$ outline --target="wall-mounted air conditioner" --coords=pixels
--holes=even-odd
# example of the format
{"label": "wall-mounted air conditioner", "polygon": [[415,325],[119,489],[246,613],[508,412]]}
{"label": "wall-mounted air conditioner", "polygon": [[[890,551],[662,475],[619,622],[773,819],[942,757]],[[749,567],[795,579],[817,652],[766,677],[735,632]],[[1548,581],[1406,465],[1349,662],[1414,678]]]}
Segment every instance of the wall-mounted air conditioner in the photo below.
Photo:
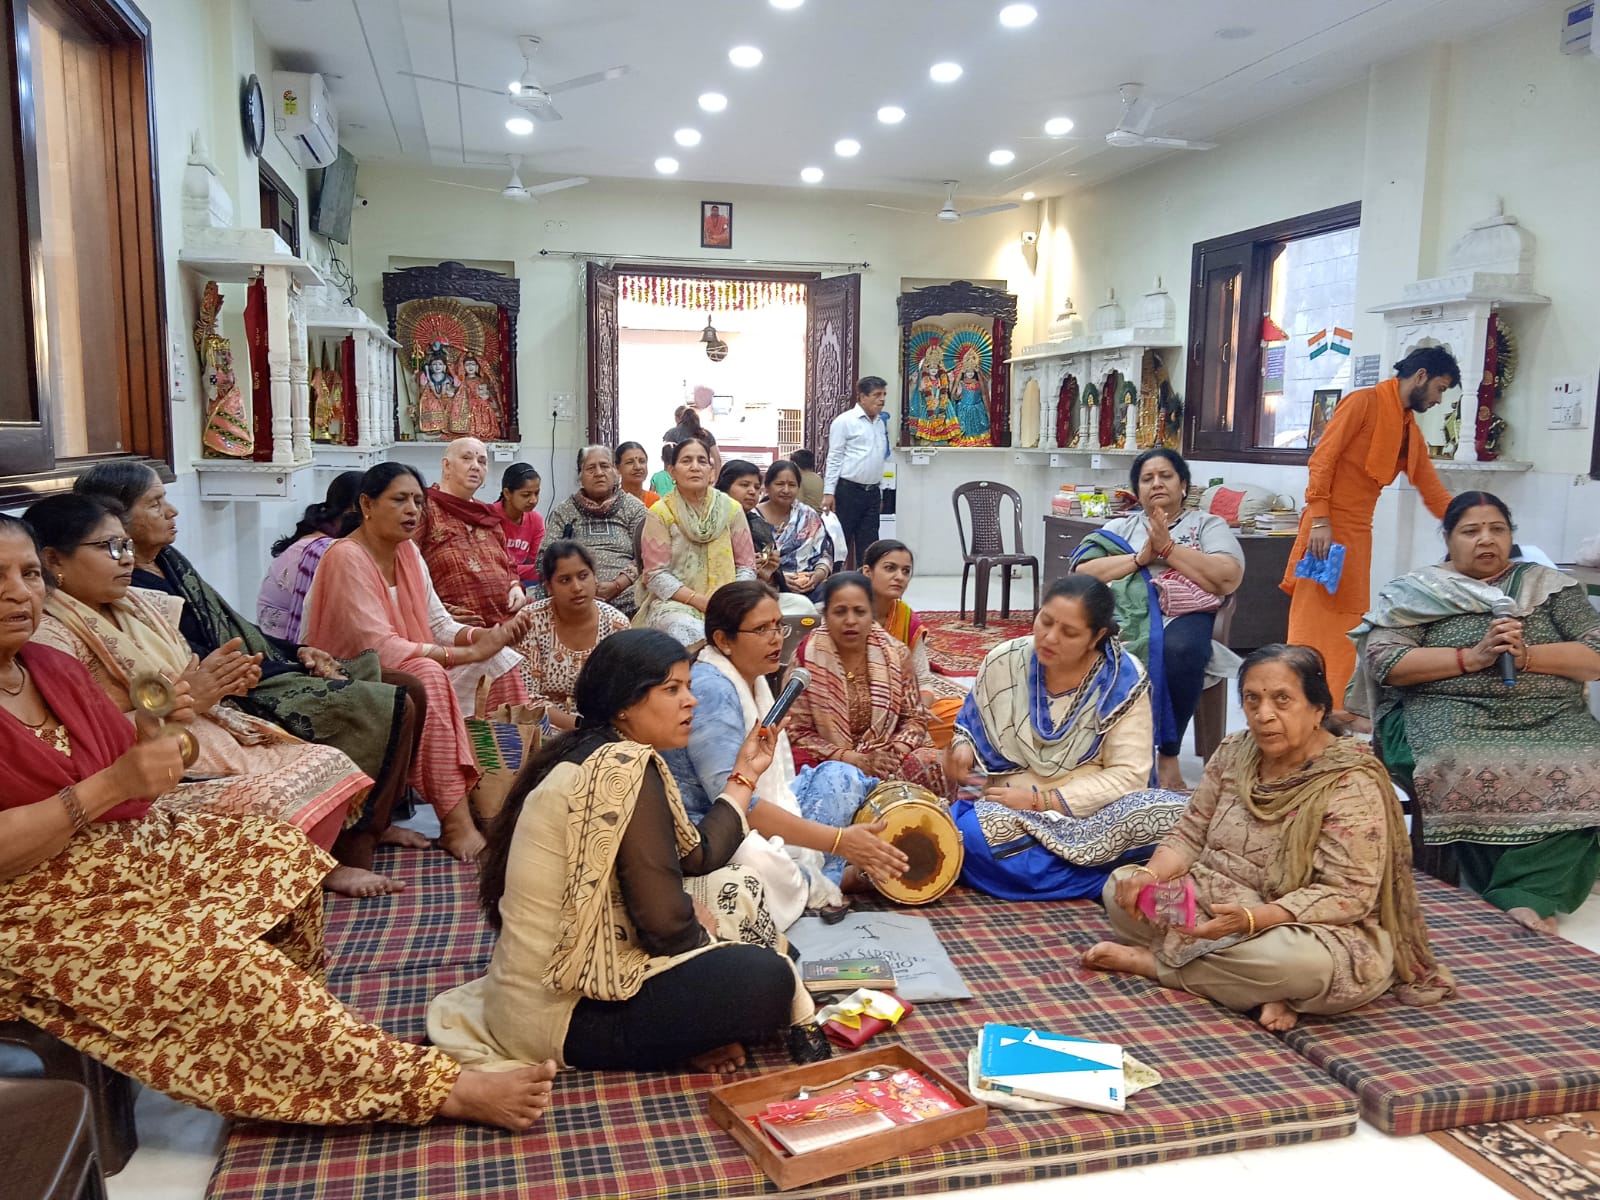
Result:
{"label": "wall-mounted air conditioner", "polygon": [[327,167],[336,160],[338,147],[337,116],[322,75],[285,72],[274,72],[272,101],[275,133],[298,165],[306,169]]}

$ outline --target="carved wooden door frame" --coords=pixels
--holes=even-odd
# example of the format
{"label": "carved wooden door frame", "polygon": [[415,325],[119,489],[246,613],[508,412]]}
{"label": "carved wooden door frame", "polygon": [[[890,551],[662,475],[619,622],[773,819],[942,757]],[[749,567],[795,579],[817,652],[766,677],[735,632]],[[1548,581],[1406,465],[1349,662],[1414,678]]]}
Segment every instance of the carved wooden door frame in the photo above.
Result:
{"label": "carved wooden door frame", "polygon": [[819,470],[826,463],[829,429],[834,417],[852,407],[859,373],[860,311],[861,275],[851,274],[816,280],[808,289],[807,309],[804,444],[815,454]]}

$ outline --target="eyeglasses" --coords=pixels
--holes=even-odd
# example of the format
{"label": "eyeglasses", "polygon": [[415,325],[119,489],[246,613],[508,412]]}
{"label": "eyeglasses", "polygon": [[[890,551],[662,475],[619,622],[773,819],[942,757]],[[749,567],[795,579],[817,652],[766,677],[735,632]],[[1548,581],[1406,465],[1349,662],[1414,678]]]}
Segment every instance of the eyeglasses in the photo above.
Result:
{"label": "eyeglasses", "polygon": [[105,539],[81,543],[86,546],[95,546],[104,548],[112,560],[120,562],[123,558],[133,556],[135,549],[135,542],[129,537],[112,537]]}
{"label": "eyeglasses", "polygon": [[738,632],[762,638],[770,639],[783,636],[784,628],[782,622],[773,622],[751,628],[740,628]]}

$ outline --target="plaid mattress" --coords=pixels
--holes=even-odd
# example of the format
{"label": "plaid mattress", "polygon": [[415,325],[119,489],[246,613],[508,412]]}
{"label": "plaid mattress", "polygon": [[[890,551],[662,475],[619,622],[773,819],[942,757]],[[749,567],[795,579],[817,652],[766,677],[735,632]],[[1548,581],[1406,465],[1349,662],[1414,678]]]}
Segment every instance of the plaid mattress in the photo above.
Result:
{"label": "plaid mattress", "polygon": [[[985,1132],[784,1195],[888,1197],[1050,1177],[1186,1157],[1346,1136],[1358,1120],[1354,1097],[1250,1022],[1199,999],[1165,991],[1146,982],[1080,970],[1074,953],[1109,933],[1099,909],[1085,903],[1014,905],[959,888],[922,913],[930,917],[977,1000],[920,1005],[902,1030],[885,1034],[959,1079],[983,1021],[1022,1023],[1125,1043],[1165,1076],[1161,1086],[1136,1096],[1126,1114],[991,1112]],[[399,1200],[452,1197],[719,1197],[779,1194],[736,1144],[708,1119],[705,1092],[716,1080],[703,1074],[568,1073],[558,1079],[555,1107],[533,1133],[516,1135],[445,1122],[422,1129],[377,1127],[325,1130],[255,1124],[234,1126],[209,1186],[213,1200]],[[408,880],[411,889],[395,899],[331,902],[330,941],[339,954],[331,986],[355,1010],[407,1038],[420,1039],[430,996],[482,973],[491,944],[472,905],[473,874],[438,852],[388,852],[381,867]],[[773,1044],[753,1049],[753,1066],[765,1072],[790,1065]]]}
{"label": "plaid mattress", "polygon": [[1388,1133],[1404,1135],[1525,1117],[1600,1108],[1600,958],[1579,946],[1525,928],[1473,896],[1419,874],[1418,884],[1436,954],[1455,974],[1461,991],[1454,1000],[1428,1008],[1406,1007],[1389,995],[1357,1012],[1332,1018],[1305,1018],[1284,1037],[1289,1046],[1359,1095],[1363,1118]]}

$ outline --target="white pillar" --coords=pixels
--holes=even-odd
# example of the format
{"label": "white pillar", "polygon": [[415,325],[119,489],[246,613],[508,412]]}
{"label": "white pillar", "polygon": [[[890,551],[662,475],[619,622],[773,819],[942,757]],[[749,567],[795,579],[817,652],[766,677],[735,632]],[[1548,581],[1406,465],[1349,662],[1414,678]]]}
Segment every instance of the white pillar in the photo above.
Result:
{"label": "white pillar", "polygon": [[263,269],[267,308],[267,364],[271,407],[272,462],[287,464],[294,462],[289,341],[289,273],[284,267],[268,266]]}
{"label": "white pillar", "polygon": [[287,339],[291,421],[291,443],[294,462],[309,462],[312,458],[308,336],[304,312],[304,297],[300,288],[295,284],[289,289]]}

